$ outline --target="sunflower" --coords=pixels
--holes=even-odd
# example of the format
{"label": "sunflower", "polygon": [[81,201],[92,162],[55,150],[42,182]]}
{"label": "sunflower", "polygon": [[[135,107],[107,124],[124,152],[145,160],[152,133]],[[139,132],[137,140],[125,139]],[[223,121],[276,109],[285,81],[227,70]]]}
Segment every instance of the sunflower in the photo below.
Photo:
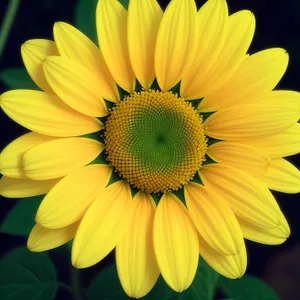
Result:
{"label": "sunflower", "polygon": [[251,55],[247,54],[255,29],[255,18],[250,11],[245,10],[229,15],[226,0],[209,0],[197,11],[195,0],[172,0],[163,12],[156,0],[130,0],[128,11],[116,0],[100,0],[96,12],[97,30],[100,49],[83,34],[71,25],[61,22],[54,24],[54,41],[39,39],[27,41],[21,48],[22,56],[27,71],[41,91],[15,90],[6,92],[0,96],[1,107],[10,118],[31,131],[15,140],[2,151],[0,158],[0,170],[3,176],[0,182],[1,195],[14,198],[46,194],[36,214],[36,224],[29,235],[28,248],[33,251],[43,251],[57,247],[73,239],[72,262],[76,268],[86,268],[99,262],[115,248],[117,269],[123,289],[131,297],[139,298],[147,294],[155,284],[160,274],[171,288],[179,292],[188,288],[193,281],[200,256],[216,271],[229,278],[240,278],[245,272],[247,260],[244,238],[260,243],[273,245],[283,243],[290,234],[289,226],[276,201],[269,189],[287,193],[298,193],[300,189],[300,177],[298,169],[283,158],[300,152],[299,133],[300,94],[294,91],[273,90],[287,69],[289,55],[281,48],[268,49]]}

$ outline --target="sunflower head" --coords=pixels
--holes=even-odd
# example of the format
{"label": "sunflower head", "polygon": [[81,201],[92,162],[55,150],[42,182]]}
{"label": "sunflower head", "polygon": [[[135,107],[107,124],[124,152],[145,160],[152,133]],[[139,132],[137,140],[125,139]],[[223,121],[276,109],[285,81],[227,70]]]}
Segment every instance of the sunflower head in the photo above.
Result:
{"label": "sunflower head", "polygon": [[33,251],[42,251],[57,247],[73,239],[72,250],[72,264],[79,268],[85,268],[97,263],[115,249],[118,275],[125,291],[130,297],[139,298],[145,296],[155,284],[160,274],[172,289],[181,293],[191,285],[197,269],[199,254],[217,272],[229,278],[240,278],[246,270],[247,258],[244,238],[266,244],[279,244],[284,242],[290,234],[289,226],[269,188],[288,193],[300,193],[300,171],[283,158],[300,152],[299,135],[300,93],[292,91],[273,91],[288,66],[288,55],[284,49],[273,48],[249,55],[248,50],[254,34],[255,19],[252,13],[245,10],[229,15],[226,0],[209,0],[197,11],[195,0],[172,0],[164,12],[156,0],[129,0],[128,12],[117,0],[99,0],[96,11],[96,24],[100,48],[73,26],[59,21],[54,27],[54,40],[30,40],[22,46],[22,56],[28,72],[41,91],[19,90],[9,91],[0,96],[1,107],[8,116],[31,131],[15,140],[2,151],[0,157],[0,194],[14,198],[44,195],[36,215],[36,224],[29,236],[28,247]]}

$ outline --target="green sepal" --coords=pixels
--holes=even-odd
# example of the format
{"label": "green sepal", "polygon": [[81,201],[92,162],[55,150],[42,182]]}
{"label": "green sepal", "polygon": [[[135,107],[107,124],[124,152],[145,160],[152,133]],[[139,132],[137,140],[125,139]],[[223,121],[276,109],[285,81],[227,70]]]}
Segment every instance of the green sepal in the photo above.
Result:
{"label": "green sepal", "polygon": [[132,199],[140,190],[138,188],[130,186],[131,190]]}
{"label": "green sepal", "polygon": [[98,157],[93,160],[93,161],[89,163],[89,165],[94,164],[109,164],[107,160],[107,156],[105,152],[105,150],[103,150],[98,156]]}
{"label": "green sepal", "polygon": [[108,110],[111,110],[116,104],[112,102],[105,99],[104,100],[105,104]]}
{"label": "green sepal", "polygon": [[202,115],[203,122],[209,117],[216,112],[208,112],[206,113],[200,113],[201,117]]}
{"label": "green sepal", "polygon": [[121,101],[123,101],[125,97],[130,95],[130,93],[129,93],[123,89],[118,85],[117,86],[118,90]]}
{"label": "green sepal", "polygon": [[200,103],[203,99],[204,98],[201,98],[193,100],[188,100],[188,102],[192,105],[195,110],[197,110]]}
{"label": "green sepal", "polygon": [[197,183],[203,185],[204,185],[201,178],[199,174],[199,172],[196,172],[192,180],[190,181],[193,182]]}
{"label": "green sepal", "polygon": [[156,77],[151,85],[150,89],[153,90],[157,90],[161,91],[158,83]]}
{"label": "green sepal", "polygon": [[179,82],[173,87],[169,90],[171,92],[176,95],[177,94],[179,98],[180,96],[180,89],[181,81]]}
{"label": "green sepal", "polygon": [[162,196],[162,193],[155,194],[151,193],[151,197],[152,197],[156,205],[157,206]]}
{"label": "green sepal", "polygon": [[126,10],[128,10],[129,2],[129,0],[118,0],[123,6]]}
{"label": "green sepal", "polygon": [[95,132],[97,133],[86,134],[81,136],[80,137],[92,139],[98,141],[99,141],[99,134],[100,136],[99,132]]}
{"label": "green sepal", "polygon": [[205,157],[205,159],[202,164],[203,166],[209,164],[213,164],[218,163],[211,158],[211,157],[206,154],[205,155],[204,159]]}
{"label": "green sepal", "polygon": [[112,173],[112,174],[107,185],[108,186],[118,181],[123,180],[123,179],[119,174],[118,172],[114,170]]}
{"label": "green sepal", "polygon": [[214,138],[208,137],[207,146],[209,146],[215,144],[215,143],[223,141],[223,140],[216,139]]}
{"label": "green sepal", "polygon": [[135,92],[140,92],[144,90],[144,89],[138,80],[136,80]]}
{"label": "green sepal", "polygon": [[183,188],[180,188],[180,189],[176,191],[172,191],[172,195],[173,194],[178,197],[183,204],[187,207],[184,195],[184,191]]}

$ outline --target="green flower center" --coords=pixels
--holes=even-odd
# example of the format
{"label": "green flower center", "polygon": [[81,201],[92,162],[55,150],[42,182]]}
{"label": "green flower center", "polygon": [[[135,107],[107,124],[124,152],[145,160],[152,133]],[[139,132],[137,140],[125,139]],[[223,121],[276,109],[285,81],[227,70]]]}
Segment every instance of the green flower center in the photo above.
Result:
{"label": "green flower center", "polygon": [[169,92],[154,91],[150,90],[131,94],[113,108],[105,126],[105,139],[107,158],[122,177],[139,189],[154,193],[165,192],[179,189],[191,180],[204,161],[207,145],[201,117],[189,103]]}

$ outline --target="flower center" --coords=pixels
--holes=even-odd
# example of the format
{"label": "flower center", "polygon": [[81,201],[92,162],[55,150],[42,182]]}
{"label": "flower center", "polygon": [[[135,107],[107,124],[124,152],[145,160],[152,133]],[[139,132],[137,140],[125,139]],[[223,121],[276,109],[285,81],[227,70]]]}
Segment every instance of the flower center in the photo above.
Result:
{"label": "flower center", "polygon": [[113,108],[105,126],[105,139],[107,158],[122,177],[126,179],[129,183],[139,189],[154,193],[165,192],[179,189],[191,180],[202,165],[207,146],[201,117],[192,105],[170,92],[163,92],[150,90],[131,94]]}

